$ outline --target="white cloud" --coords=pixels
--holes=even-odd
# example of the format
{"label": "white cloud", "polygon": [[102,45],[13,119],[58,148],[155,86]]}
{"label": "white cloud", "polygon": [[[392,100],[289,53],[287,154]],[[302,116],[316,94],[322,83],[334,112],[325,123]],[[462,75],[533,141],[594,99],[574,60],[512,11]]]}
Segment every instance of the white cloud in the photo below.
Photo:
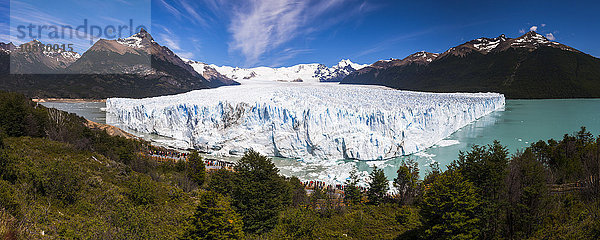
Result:
{"label": "white cloud", "polygon": [[269,49],[277,47],[283,43],[292,39],[297,33],[302,21],[302,11],[306,8],[306,4],[285,0],[268,0],[264,1],[253,2],[247,9],[253,9],[249,12],[242,12],[238,10],[234,15],[229,30],[233,36],[232,49],[240,51],[246,58],[247,62],[252,64],[258,61],[259,57]]}
{"label": "white cloud", "polygon": [[541,27],[545,27],[547,25],[545,24],[541,24]]}
{"label": "white cloud", "polygon": [[525,29],[521,29],[520,28],[519,33],[523,34],[526,33]]}
{"label": "white cloud", "polygon": [[537,31],[538,27],[536,26],[532,26],[530,29],[530,31]]}
{"label": "white cloud", "polygon": [[546,33],[546,37],[547,39],[552,41],[556,39],[554,35],[552,33],[548,33],[547,35]]}
{"label": "white cloud", "polygon": [[[230,43],[230,50],[240,51],[246,59],[246,64],[251,65],[255,64],[260,61],[261,56],[269,51],[277,48],[299,36],[306,35],[312,32],[322,30],[322,29],[345,20],[347,16],[340,17],[340,14],[331,10],[339,8],[345,0],[316,1],[276,0],[270,0],[258,1],[256,0],[234,8],[228,31],[232,34],[232,40]],[[296,52],[288,50],[287,52],[291,54]]]}

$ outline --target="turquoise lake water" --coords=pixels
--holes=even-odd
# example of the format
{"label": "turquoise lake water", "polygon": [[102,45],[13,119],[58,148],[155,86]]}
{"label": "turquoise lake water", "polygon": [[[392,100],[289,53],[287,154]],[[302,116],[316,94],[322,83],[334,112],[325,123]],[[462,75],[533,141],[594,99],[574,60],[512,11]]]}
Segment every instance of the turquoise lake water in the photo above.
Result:
{"label": "turquoise lake water", "polygon": [[[439,163],[442,170],[448,164],[457,158],[459,151],[467,151],[474,145],[486,145],[498,140],[513,153],[539,140],[547,140],[551,138],[560,139],[564,134],[578,131],[581,126],[586,126],[589,131],[597,137],[600,133],[600,99],[573,99],[551,100],[507,100],[505,108],[485,116],[459,130],[433,147],[417,154],[381,161],[363,161],[343,160],[320,162],[305,162],[292,159],[273,158],[275,163],[284,175],[294,175],[303,179],[333,181],[343,182],[352,168],[357,168],[364,177],[375,166],[382,168],[390,180],[394,178],[398,167],[404,159],[412,158],[418,161],[420,166],[422,175],[429,169],[429,165],[434,161]],[[102,109],[105,103],[43,103],[43,105],[75,113],[96,122],[105,123],[106,117]],[[158,136],[143,135],[144,138],[168,145],[169,140]]]}

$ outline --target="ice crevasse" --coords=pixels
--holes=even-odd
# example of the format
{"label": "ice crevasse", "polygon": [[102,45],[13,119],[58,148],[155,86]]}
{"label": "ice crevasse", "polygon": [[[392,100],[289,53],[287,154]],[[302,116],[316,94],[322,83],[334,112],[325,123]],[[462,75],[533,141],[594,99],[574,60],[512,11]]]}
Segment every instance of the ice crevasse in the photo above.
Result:
{"label": "ice crevasse", "polygon": [[141,99],[111,98],[106,101],[109,122],[118,123],[134,130],[146,133],[152,133],[185,141],[194,148],[218,154],[242,154],[249,148],[270,156],[310,160],[327,159],[351,159],[368,160],[385,159],[414,153],[426,149],[471,122],[489,113],[504,107],[505,99],[502,94],[492,93],[428,93],[396,90],[383,87],[329,84],[272,83],[274,84],[241,85],[194,91],[182,94]]}

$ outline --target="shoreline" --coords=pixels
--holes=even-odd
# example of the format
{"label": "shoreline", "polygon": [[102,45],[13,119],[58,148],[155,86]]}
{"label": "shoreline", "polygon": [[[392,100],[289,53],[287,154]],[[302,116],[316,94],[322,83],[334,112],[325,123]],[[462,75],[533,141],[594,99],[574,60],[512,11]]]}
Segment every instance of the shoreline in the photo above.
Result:
{"label": "shoreline", "polygon": [[31,101],[39,103],[46,102],[66,103],[76,103],[95,102],[106,102],[106,99],[79,99],[59,98],[38,98],[40,99],[35,98],[33,99],[31,99]]}

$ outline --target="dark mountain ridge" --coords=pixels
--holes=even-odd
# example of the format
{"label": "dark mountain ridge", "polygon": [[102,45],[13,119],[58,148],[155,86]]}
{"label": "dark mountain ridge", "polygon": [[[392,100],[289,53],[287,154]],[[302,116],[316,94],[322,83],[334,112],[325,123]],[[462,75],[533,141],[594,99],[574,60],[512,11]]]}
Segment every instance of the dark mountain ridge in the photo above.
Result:
{"label": "dark mountain ridge", "polygon": [[581,98],[600,97],[600,59],[594,57],[568,46],[549,40],[536,32],[529,32],[517,38],[508,38],[504,35],[494,38],[479,38],[454,47],[439,55],[419,53],[409,56],[422,58],[419,62],[409,62],[404,60],[390,60],[385,63],[380,61],[351,74],[342,80],[341,84],[365,84],[382,85],[400,89],[420,91],[443,92],[496,92],[503,93],[508,98]]}

